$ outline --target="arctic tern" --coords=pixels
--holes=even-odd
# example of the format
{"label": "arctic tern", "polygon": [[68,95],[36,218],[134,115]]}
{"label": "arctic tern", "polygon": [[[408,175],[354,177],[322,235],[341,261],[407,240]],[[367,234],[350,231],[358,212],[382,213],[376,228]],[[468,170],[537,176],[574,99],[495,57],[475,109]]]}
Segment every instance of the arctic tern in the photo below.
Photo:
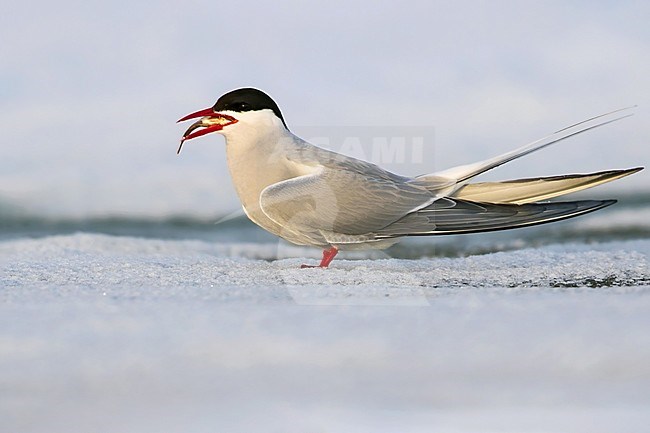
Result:
{"label": "arctic tern", "polygon": [[179,154],[185,141],[214,132],[225,136],[227,161],[234,186],[246,215],[260,227],[292,243],[324,248],[322,260],[318,266],[301,266],[327,268],[339,250],[387,248],[404,237],[472,233],[517,228],[556,221],[585,214],[612,205],[616,200],[589,200],[550,202],[546,200],[608,182],[641,171],[643,167],[583,174],[531,178],[494,182],[469,183],[473,178],[495,167],[573,136],[629,116],[619,114],[627,108],[594,117],[562,129],[508,153],[482,161],[416,177],[401,176],[385,170],[374,164],[323,149],[306,142],[290,131],[278,106],[267,94],[255,88],[241,88],[227,93],[220,97],[214,106],[182,117],[178,122],[198,118],[184,133],[178,150]]}

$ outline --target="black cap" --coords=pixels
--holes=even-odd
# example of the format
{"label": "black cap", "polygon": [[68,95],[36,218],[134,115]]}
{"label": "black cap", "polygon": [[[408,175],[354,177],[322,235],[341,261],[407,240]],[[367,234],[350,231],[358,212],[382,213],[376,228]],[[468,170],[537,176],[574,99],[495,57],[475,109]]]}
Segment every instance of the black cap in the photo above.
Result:
{"label": "black cap", "polygon": [[236,112],[257,111],[265,109],[269,109],[273,111],[277,117],[281,119],[286,129],[288,129],[280,110],[277,104],[266,93],[254,88],[240,88],[227,93],[221,96],[213,107],[214,112],[224,111],[227,110]]}

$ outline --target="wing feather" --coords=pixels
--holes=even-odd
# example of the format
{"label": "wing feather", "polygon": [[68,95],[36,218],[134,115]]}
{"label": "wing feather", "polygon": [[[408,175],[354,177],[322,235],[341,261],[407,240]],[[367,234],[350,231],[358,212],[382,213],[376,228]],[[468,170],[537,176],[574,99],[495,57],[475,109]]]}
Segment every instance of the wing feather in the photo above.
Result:
{"label": "wing feather", "polygon": [[430,192],[425,188],[384,177],[374,176],[370,173],[360,174],[355,171],[324,168],[319,172],[290,179],[271,185],[263,190],[260,196],[260,208],[273,221],[294,231],[308,231],[333,232],[341,234],[358,235],[380,230],[408,214],[432,203],[434,199]]}
{"label": "wing feather", "polygon": [[546,200],[563,195],[576,192],[624,177],[642,170],[642,167],[623,170],[613,170],[587,174],[578,174],[536,178],[522,179],[498,182],[485,182],[468,184],[454,193],[452,197],[473,201],[497,203],[523,204]]}
{"label": "wing feather", "polygon": [[591,212],[613,204],[616,200],[586,200],[580,201],[539,203],[518,205],[512,204],[499,204],[475,202],[457,199],[443,198],[424,208],[406,216],[400,220],[381,230],[377,234],[377,238],[388,238],[406,236],[442,235],[472,233],[501,230],[534,225],[565,219]]}

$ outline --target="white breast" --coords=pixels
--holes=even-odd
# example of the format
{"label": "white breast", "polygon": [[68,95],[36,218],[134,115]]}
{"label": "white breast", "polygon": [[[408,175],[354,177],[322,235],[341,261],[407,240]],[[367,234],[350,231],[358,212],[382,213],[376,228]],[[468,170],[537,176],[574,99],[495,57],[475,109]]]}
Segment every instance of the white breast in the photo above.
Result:
{"label": "white breast", "polygon": [[[237,113],[237,118],[241,120],[236,124],[224,129],[223,134],[226,138],[226,149],[228,166],[235,189],[239,197],[245,212],[251,220],[263,228],[278,236],[289,238],[285,230],[266,216],[259,206],[259,198],[262,191],[268,186],[284,180],[312,173],[317,170],[317,166],[294,162],[288,159],[287,155],[292,153],[291,150],[303,143],[283,126],[280,120],[274,116],[270,116],[264,112]],[[295,239],[287,239],[298,244]]]}

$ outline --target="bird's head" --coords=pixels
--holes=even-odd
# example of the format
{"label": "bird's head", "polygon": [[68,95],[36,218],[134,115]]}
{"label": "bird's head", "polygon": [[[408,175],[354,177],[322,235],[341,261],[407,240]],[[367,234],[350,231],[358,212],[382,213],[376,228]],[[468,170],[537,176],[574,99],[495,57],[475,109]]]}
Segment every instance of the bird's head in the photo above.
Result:
{"label": "bird's head", "polygon": [[220,97],[213,107],[207,108],[190,114],[182,118],[178,122],[196,118],[201,118],[186,129],[177,152],[179,154],[184,142],[191,139],[214,132],[226,135],[231,132],[246,125],[254,128],[266,124],[280,124],[286,129],[286,124],[278,106],[268,95],[258,89],[250,88],[241,88],[227,93]]}

